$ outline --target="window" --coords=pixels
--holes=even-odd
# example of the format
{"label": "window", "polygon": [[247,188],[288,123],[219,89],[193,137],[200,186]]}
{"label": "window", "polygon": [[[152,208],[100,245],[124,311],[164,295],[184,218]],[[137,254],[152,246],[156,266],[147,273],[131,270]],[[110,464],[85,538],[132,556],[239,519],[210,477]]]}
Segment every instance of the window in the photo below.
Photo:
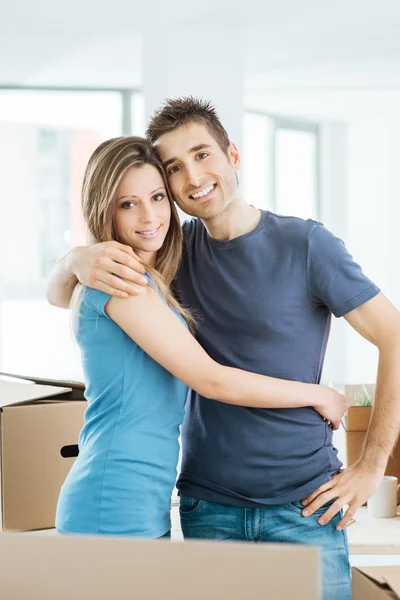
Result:
{"label": "window", "polygon": [[273,122],[268,116],[260,114],[247,112],[244,116],[243,147],[243,153],[244,157],[242,174],[243,180],[244,197],[249,204],[261,209],[273,209],[273,205],[271,192],[272,180],[272,162],[271,158],[272,146]]}
{"label": "window", "polygon": [[82,378],[80,360],[71,332],[69,311],[62,311],[48,305],[45,295],[49,273],[56,260],[66,254],[71,247],[86,243],[86,233],[81,212],[80,193],[84,170],[91,153],[104,139],[130,132],[132,90],[26,89],[4,89],[0,90],[0,183],[1,189],[0,212],[0,371],[56,378]]}
{"label": "window", "polygon": [[319,210],[319,128],[314,124],[250,111],[245,114],[244,120],[243,153],[243,184],[244,196],[247,202],[261,209],[270,209],[280,214],[297,216],[303,218],[318,218]]}
{"label": "window", "polygon": [[297,216],[305,219],[310,218],[318,219],[318,131],[316,127],[297,124],[289,121],[285,122],[276,120],[274,131],[274,148],[275,152],[274,159],[275,166],[274,173],[274,191],[275,209],[277,213]]}

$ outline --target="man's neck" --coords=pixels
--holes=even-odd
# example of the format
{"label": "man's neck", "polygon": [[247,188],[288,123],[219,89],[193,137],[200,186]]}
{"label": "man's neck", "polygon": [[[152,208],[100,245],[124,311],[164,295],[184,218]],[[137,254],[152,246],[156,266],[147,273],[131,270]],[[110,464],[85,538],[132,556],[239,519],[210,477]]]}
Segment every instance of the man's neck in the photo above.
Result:
{"label": "man's neck", "polygon": [[216,240],[227,241],[234,239],[255,229],[259,222],[261,217],[261,211],[245,203],[242,199],[232,201],[222,213],[212,219],[202,220],[210,236]]}

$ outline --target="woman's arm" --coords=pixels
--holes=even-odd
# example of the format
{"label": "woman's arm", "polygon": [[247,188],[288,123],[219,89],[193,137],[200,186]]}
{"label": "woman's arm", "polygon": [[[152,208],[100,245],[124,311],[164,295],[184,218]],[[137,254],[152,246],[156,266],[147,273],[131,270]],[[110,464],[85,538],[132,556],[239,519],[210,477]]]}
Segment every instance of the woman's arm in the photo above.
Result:
{"label": "woman's arm", "polygon": [[109,300],[105,309],[107,314],[150,356],[176,377],[203,396],[218,401],[250,407],[269,408],[290,408],[312,406],[325,418],[331,421],[334,428],[338,427],[346,407],[345,399],[333,389],[311,384],[282,380],[220,365],[212,359],[208,355],[151,286],[147,286],[142,294],[123,300],[114,297]]}
{"label": "woman's arm", "polygon": [[129,246],[112,241],[83,247],[75,247],[55,265],[50,275],[47,291],[47,299],[50,304],[62,308],[69,308],[74,289],[78,281],[83,285],[117,296],[124,298],[129,294],[140,294],[143,288],[147,283],[147,278],[143,276],[145,271],[137,256]]}

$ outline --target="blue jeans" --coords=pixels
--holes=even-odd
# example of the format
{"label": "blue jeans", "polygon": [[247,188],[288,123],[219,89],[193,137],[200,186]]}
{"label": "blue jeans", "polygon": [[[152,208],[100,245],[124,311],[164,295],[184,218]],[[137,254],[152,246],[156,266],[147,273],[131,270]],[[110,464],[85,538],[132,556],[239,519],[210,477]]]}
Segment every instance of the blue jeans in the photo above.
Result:
{"label": "blue jeans", "polygon": [[242,508],[218,504],[181,495],[180,502],[180,518],[184,538],[194,538],[259,542],[302,543],[321,547],[322,562],[323,600],[350,600],[351,594],[350,568],[348,554],[347,535],[345,530],[337,531],[335,528],[341,518],[341,514],[337,514],[326,526],[318,525],[317,518],[326,511],[328,504],[320,508],[313,516],[306,518],[300,513],[304,508],[300,502],[294,502],[278,505],[269,505],[259,508]]}

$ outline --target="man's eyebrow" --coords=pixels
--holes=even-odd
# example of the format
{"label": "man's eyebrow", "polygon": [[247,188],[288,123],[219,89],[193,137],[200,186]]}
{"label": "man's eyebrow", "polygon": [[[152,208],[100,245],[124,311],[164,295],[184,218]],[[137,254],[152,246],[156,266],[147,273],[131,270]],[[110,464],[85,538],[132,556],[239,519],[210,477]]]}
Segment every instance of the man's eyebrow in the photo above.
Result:
{"label": "man's eyebrow", "polygon": [[[207,144],[200,144],[193,147],[189,150],[189,153],[195,153],[203,149],[207,149],[211,148],[211,145]],[[164,168],[165,170],[169,165],[178,160],[178,158],[176,157],[172,157],[162,163]]]}
{"label": "man's eyebrow", "polygon": [[[133,194],[130,194],[122,196],[116,199],[118,201],[125,198],[131,198],[140,199],[139,197]],[[165,190],[164,186],[161,186],[150,192],[150,195],[152,195],[156,192],[160,190]]]}

